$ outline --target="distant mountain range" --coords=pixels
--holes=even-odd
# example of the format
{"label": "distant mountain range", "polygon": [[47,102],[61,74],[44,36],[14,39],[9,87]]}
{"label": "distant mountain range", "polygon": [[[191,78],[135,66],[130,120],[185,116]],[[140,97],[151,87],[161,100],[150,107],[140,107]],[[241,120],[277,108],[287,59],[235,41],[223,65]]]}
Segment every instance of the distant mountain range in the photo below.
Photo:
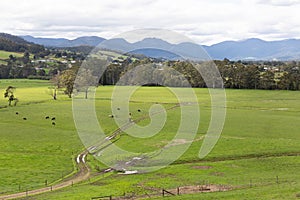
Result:
{"label": "distant mountain range", "polygon": [[20,36],[20,37],[29,42],[31,42],[37,44],[43,45],[47,47],[67,47],[86,46],[96,46],[100,43],[106,39],[100,37],[94,36],[86,36],[77,38],[73,40],[71,40],[63,38],[44,38],[34,37],[27,35],[25,36]]}
{"label": "distant mountain range", "polygon": [[207,58],[207,55],[202,50],[202,48],[206,50],[207,54],[213,59],[222,59],[227,58],[231,60],[300,60],[300,40],[296,39],[290,39],[278,41],[266,41],[255,38],[239,41],[226,41],[209,46],[195,44],[191,43],[171,44],[160,39],[152,38],[146,38],[140,42],[130,43],[121,38],[107,40],[103,38],[95,36],[80,37],[76,39],[72,40],[61,38],[56,39],[50,38],[37,38],[30,36],[20,36],[24,39],[30,42],[46,46],[59,47],[73,47],[83,45],[92,46],[96,46],[101,43],[101,46],[117,50],[121,50],[158,58],[159,57],[164,57],[168,59],[177,59],[180,54],[182,56]]}
{"label": "distant mountain range", "polygon": [[276,41],[266,41],[259,39],[253,38],[241,41],[227,41],[223,42],[210,46],[206,46],[204,47],[211,57],[215,59],[221,59],[226,57],[231,60],[300,60],[300,40],[296,39],[291,39]]}

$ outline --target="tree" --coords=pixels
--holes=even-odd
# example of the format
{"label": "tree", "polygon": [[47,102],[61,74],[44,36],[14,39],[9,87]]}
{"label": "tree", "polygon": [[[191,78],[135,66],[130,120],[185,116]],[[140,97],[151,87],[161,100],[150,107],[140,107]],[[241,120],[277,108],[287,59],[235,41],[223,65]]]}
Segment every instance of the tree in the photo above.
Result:
{"label": "tree", "polygon": [[52,99],[57,100],[57,91],[60,87],[59,80],[59,75],[54,75],[56,76],[52,76],[54,77],[50,80],[53,85],[53,87],[48,88],[51,90],[50,95],[54,98]]}
{"label": "tree", "polygon": [[29,52],[26,51],[24,54],[22,59],[24,64],[28,64],[30,61],[30,56]]}
{"label": "tree", "polygon": [[268,70],[262,74],[260,80],[259,84],[261,89],[274,89],[275,87],[275,75],[272,71]]}
{"label": "tree", "polygon": [[9,78],[11,67],[7,65],[0,65],[0,77],[1,79],[5,79]]}
{"label": "tree", "polygon": [[76,74],[74,70],[70,69],[63,71],[59,77],[59,85],[60,87],[64,87],[65,89],[64,91],[68,96],[70,99],[72,96],[73,90],[75,78],[76,78]]}
{"label": "tree", "polygon": [[88,97],[88,93],[90,85],[91,86],[97,86],[98,84],[97,76],[95,76],[93,75],[91,70],[86,68],[83,68],[79,70],[75,83],[75,86],[76,90],[85,92],[85,99],[89,98]]}
{"label": "tree", "polygon": [[20,69],[20,78],[28,78],[28,76],[32,75],[36,75],[36,69],[32,66],[30,64],[26,64],[25,66]]}
{"label": "tree", "polygon": [[11,106],[11,104],[14,100],[14,106],[16,106],[18,102],[18,100],[19,99],[15,98],[14,93],[14,91],[16,88],[12,86],[8,86],[6,90],[5,89],[4,98],[8,98],[9,106]]}
{"label": "tree", "polygon": [[260,72],[257,66],[253,65],[252,65],[245,67],[243,75],[243,88],[252,89],[257,89],[260,78]]}
{"label": "tree", "polygon": [[16,61],[16,57],[11,54],[10,56],[9,54],[9,59],[11,62],[15,62]]}
{"label": "tree", "polygon": [[292,78],[290,74],[286,72],[285,71],[281,77],[280,77],[278,85],[279,89],[283,89],[288,90],[292,89],[292,87],[293,83]]}

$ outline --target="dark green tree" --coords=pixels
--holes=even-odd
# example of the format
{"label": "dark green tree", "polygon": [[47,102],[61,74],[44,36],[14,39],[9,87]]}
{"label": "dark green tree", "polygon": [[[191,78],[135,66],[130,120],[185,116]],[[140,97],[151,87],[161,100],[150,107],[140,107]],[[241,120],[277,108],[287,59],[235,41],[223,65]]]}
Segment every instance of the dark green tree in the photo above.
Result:
{"label": "dark green tree", "polygon": [[274,89],[275,87],[275,76],[274,72],[273,72],[269,70],[266,71],[261,75],[259,84],[259,88],[262,89]]}
{"label": "dark green tree", "polygon": [[30,56],[29,52],[26,51],[23,56],[22,60],[24,64],[26,64],[30,63]]}

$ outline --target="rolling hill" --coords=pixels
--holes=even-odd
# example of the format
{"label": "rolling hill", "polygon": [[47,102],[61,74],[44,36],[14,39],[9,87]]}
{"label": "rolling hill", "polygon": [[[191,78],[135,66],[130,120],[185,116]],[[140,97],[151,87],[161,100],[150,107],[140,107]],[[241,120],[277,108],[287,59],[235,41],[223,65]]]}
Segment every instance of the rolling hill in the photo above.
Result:
{"label": "rolling hill", "polygon": [[206,46],[205,48],[211,57],[215,59],[222,59],[226,57],[231,60],[243,60],[247,59],[254,60],[300,60],[300,40],[295,39],[291,39],[278,41],[265,41],[260,39],[252,38],[247,40],[237,41],[227,41],[223,42],[210,46]]}
{"label": "rolling hill", "polygon": [[17,36],[12,35],[5,33],[0,33],[0,50],[15,52],[23,52],[27,51],[31,53],[37,53],[44,50],[44,47],[38,44],[35,44],[27,41]]}
{"label": "rolling hill", "polygon": [[[226,41],[209,46],[201,45],[189,42],[177,44],[171,44],[158,38],[146,38],[140,41],[133,43],[128,42],[122,38],[117,38],[106,40],[104,38],[93,36],[82,37],[72,40],[61,38],[37,38],[30,36],[22,36],[22,38],[30,42],[47,46],[58,47],[73,47],[83,45],[96,47],[99,43],[101,47],[121,51],[137,53],[152,57],[159,58],[163,57],[167,59],[177,59],[178,57],[173,54],[182,56],[180,57],[197,58],[203,58],[207,59],[208,55],[213,59],[217,59],[221,60],[225,58],[232,60],[283,60],[281,61],[290,60],[300,60],[300,39],[291,39],[276,41],[265,41],[260,39],[254,38],[238,41]],[[160,54],[164,51],[163,55]]]}
{"label": "rolling hill", "polygon": [[27,41],[38,44],[43,45],[49,47],[67,47],[86,46],[96,46],[105,39],[100,37],[94,36],[90,36],[80,37],[73,40],[71,40],[63,38],[43,38],[33,37],[28,35],[26,36],[19,36],[22,38]]}

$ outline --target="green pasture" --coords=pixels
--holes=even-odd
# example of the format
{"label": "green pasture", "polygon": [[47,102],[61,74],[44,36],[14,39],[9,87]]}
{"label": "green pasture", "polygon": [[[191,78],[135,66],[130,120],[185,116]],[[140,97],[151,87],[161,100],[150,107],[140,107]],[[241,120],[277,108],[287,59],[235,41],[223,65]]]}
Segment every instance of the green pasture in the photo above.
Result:
{"label": "green pasture", "polygon": [[231,191],[202,194],[183,195],[179,197],[168,198],[173,199],[260,199],[296,199],[296,195],[299,190],[299,157],[273,157],[271,158],[230,160],[215,162],[200,162],[176,165],[172,165],[159,171],[145,174],[131,175],[126,175],[112,174],[108,176],[101,175],[92,179],[88,182],[77,185],[73,187],[66,188],[60,191],[47,193],[33,197],[32,199],[88,199],[99,196],[121,196],[125,193],[138,195],[149,194],[155,194],[161,192],[161,189],[172,189],[184,186],[208,184],[226,185],[235,188]]}
{"label": "green pasture", "polygon": [[[0,191],[4,193],[18,192],[19,188],[23,190],[45,186],[45,181],[51,183],[71,173],[75,170],[72,159],[83,148],[76,134],[72,118],[71,107],[71,100],[64,97],[59,101],[52,100],[48,90],[49,83],[44,81],[26,80],[0,80],[0,87],[3,94],[6,86],[11,85],[16,87],[15,95],[19,100],[18,106],[5,108],[7,104],[7,100],[1,97],[0,104],[1,104],[0,115],[1,138],[0,143],[1,158],[0,171]],[[52,125],[51,119],[46,120],[45,116],[56,117],[56,126]]]}
{"label": "green pasture", "polygon": [[10,55],[12,55],[16,57],[22,57],[23,55],[23,53],[13,52],[6,51],[0,50],[0,59],[8,59]]}
{"label": "green pasture", "polygon": [[6,61],[0,60],[0,65],[6,65],[8,63]]}
{"label": "green pasture", "polygon": [[[201,184],[207,182],[214,184],[222,184],[238,188],[231,191],[205,194],[193,194],[170,198],[171,199],[287,199],[295,199],[299,187],[300,173],[299,144],[300,134],[300,93],[296,91],[231,90],[226,90],[227,100],[227,115],[225,124],[221,137],[212,152],[201,161],[197,156],[209,124],[210,116],[210,99],[207,89],[195,89],[200,109],[200,124],[196,137],[190,148],[173,164],[161,170],[149,173],[126,176],[113,173],[98,176],[96,168],[106,168],[89,154],[88,158],[94,176],[88,181],[62,190],[35,196],[31,199],[89,199],[94,196],[119,195],[126,193],[144,194],[153,192],[150,188],[158,190],[162,188],[170,189],[180,186]],[[3,92],[7,86],[11,85],[16,87],[15,95],[20,101],[16,107],[5,107],[8,101],[1,96],[0,101],[0,126],[1,132],[0,149],[1,153],[0,176],[0,192],[4,194],[19,191],[19,185],[21,190],[42,187],[47,179],[51,183],[75,171],[73,158],[84,149],[76,132],[72,114],[72,101],[60,92],[57,101],[52,100],[50,85],[47,81],[25,80],[0,80],[0,88]],[[173,138],[180,122],[181,111],[179,107],[167,111],[167,122],[161,131],[156,135],[150,138],[142,139],[123,134],[115,144],[129,151],[146,153],[162,148]],[[148,115],[149,108],[158,103],[167,109],[176,105],[178,101],[175,96],[165,87],[144,87],[137,90],[130,99],[129,109],[133,120]],[[113,118],[108,116],[112,114],[111,107],[111,100],[112,86],[102,86],[97,89],[95,100],[95,107],[98,120],[104,132],[108,135],[118,128]],[[45,116],[56,117],[56,126],[51,125],[51,120],[46,120]],[[149,118],[137,124],[144,126],[151,122]],[[207,169],[197,168],[196,166],[211,166]],[[183,87],[176,90],[185,90]],[[280,177],[278,182],[275,177]]]}

